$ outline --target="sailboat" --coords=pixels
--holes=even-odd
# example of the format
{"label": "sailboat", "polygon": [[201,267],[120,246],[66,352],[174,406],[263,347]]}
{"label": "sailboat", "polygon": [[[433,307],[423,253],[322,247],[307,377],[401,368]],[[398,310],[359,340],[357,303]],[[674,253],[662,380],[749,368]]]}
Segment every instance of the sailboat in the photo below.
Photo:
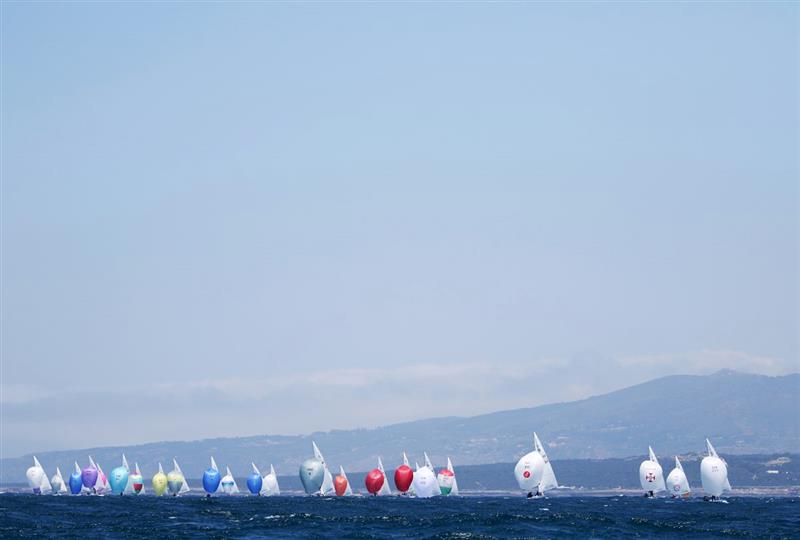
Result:
{"label": "sailboat", "polygon": [[642,488],[645,492],[645,497],[654,497],[656,493],[666,491],[666,488],[663,476],[663,471],[652,448],[648,446],[649,452],[649,458],[645,460],[641,463],[639,471],[640,481]]}
{"label": "sailboat", "polygon": [[708,455],[701,460],[701,480],[703,489],[706,494],[705,499],[715,500],[719,498],[723,492],[732,490],[728,477],[727,464],[718,454],[708,439],[706,439],[706,446]]}
{"label": "sailboat", "polygon": [[99,464],[100,463],[95,462],[91,456],[89,456],[90,467],[95,469],[97,472],[96,481],[93,487],[93,493],[101,495],[110,490],[110,485],[109,485],[107,477]]}
{"label": "sailboat", "polygon": [[213,456],[210,459],[210,466],[203,474],[202,482],[204,490],[205,490],[208,496],[218,492],[221,481],[221,476],[217,465]]}
{"label": "sailboat", "polygon": [[412,488],[416,497],[423,498],[429,498],[442,494],[438,482],[431,463],[426,453],[425,455],[425,464],[422,468],[416,462],[416,469],[413,476]]}
{"label": "sailboat", "polygon": [[158,466],[158,472],[153,476],[152,481],[152,485],[154,492],[156,496],[161,496],[167,491],[168,485],[168,479],[166,475],[163,470],[162,464],[159,461]]}
{"label": "sailboat", "polygon": [[447,467],[439,472],[437,479],[440,488],[441,494],[446,496],[453,495],[458,495],[458,486],[451,460],[448,456],[447,461]]}
{"label": "sailboat", "polygon": [[413,479],[414,473],[409,464],[409,461],[405,452],[403,452],[403,463],[395,470],[394,477],[395,488],[403,495],[414,496],[413,487]]}
{"label": "sailboat", "polygon": [[335,490],[337,496],[352,496],[353,494],[352,488],[343,466],[340,465],[340,472],[334,480],[334,484]]}
{"label": "sailboat", "polygon": [[78,495],[85,489],[83,483],[82,476],[82,472],[77,462],[74,462],[74,472],[70,475],[69,480],[69,490],[72,495]]}
{"label": "sailboat", "polygon": [[534,433],[534,445],[535,449],[540,455],[544,463],[544,467],[541,480],[538,487],[538,492],[543,495],[548,490],[554,489],[558,488],[558,483],[556,479],[552,465],[543,446],[535,431]]}
{"label": "sailboat", "polygon": [[690,487],[682,466],[677,456],[675,456],[675,468],[668,474],[666,481],[666,485],[670,494],[673,498],[680,497],[689,497],[691,493]]}
{"label": "sailboat", "polygon": [[121,466],[117,467],[112,470],[109,482],[112,493],[116,495],[123,495],[127,487],[130,474],[130,469],[123,453]]}
{"label": "sailboat", "polygon": [[255,464],[251,462],[252,467],[253,471],[246,480],[247,487],[251,494],[256,495],[260,495],[262,490],[263,484],[263,479],[259,469]]}
{"label": "sailboat", "polygon": [[229,467],[226,467],[226,475],[222,478],[221,483],[221,488],[224,493],[230,495],[239,494],[239,489]]}
{"label": "sailboat", "polygon": [[37,458],[33,456],[34,465],[27,469],[26,474],[28,483],[34,494],[48,494],[52,492],[52,487],[46,473]]}
{"label": "sailboat", "polygon": [[134,471],[130,474],[128,484],[129,493],[136,494],[144,494],[145,490],[143,476],[140,470],[139,466],[137,461],[134,466]]}
{"label": "sailboat", "polygon": [[535,494],[539,494],[539,487],[544,476],[545,464],[542,456],[536,448],[536,441],[537,437],[534,434],[534,449],[520,458],[516,464],[514,470],[514,474],[518,484],[519,488],[527,493],[528,498],[533,498]]}
{"label": "sailboat", "polygon": [[315,457],[318,461],[320,461],[324,469],[324,476],[322,485],[320,489],[320,495],[330,495],[334,490],[332,474],[330,472],[325,461],[325,460],[316,444],[312,440],[313,449]]}
{"label": "sailboat", "polygon": [[270,473],[265,476],[263,480],[263,484],[261,494],[267,496],[276,496],[280,495],[280,490],[275,470],[272,464],[270,466]]}
{"label": "sailboat", "polygon": [[179,495],[191,491],[182,472],[175,458],[173,460],[174,469],[167,474],[167,485],[170,492],[174,497]]}
{"label": "sailboat", "polygon": [[65,483],[63,478],[59,467],[57,467],[55,475],[51,479],[51,487],[54,494],[67,494],[69,491]]}

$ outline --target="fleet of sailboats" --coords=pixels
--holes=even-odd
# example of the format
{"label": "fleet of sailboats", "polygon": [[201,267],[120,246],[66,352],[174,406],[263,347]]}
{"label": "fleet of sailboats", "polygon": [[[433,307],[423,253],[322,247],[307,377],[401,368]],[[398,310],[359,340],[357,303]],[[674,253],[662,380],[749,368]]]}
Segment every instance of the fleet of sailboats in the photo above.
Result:
{"label": "fleet of sailboats", "polygon": [[[74,470],[65,482],[59,467],[50,479],[38,458],[33,456],[33,465],[25,471],[28,485],[33,494],[81,494],[102,495],[108,493],[117,495],[145,493],[143,476],[138,464],[132,469],[123,453],[120,466],[113,469],[108,477],[96,460],[89,456],[89,465],[82,470],[75,461]],[[404,451],[401,464],[394,470],[393,480],[397,491],[393,492],[381,457],[377,457],[377,466],[367,474],[364,484],[368,493],[378,496],[395,495],[418,498],[460,495],[457,477],[451,458],[446,457],[446,466],[437,473],[427,453],[423,451],[423,465],[416,464],[413,470]],[[533,448],[519,459],[514,468],[514,475],[519,487],[530,498],[545,496],[547,492],[559,487],[552,464],[538,435],[534,431],[532,439]],[[343,467],[339,466],[339,473],[334,479],[317,443],[312,441],[313,457],[304,461],[299,470],[300,479],[306,494],[318,496],[350,496],[356,495]],[[675,455],[675,465],[665,480],[662,467],[652,447],[648,447],[648,456],[639,466],[640,483],[646,497],[652,498],[663,492],[674,498],[690,498],[692,491],[680,459]],[[706,500],[717,500],[724,492],[732,490],[728,477],[727,463],[718,454],[710,441],[706,438],[706,453],[700,464],[701,481]],[[161,496],[168,492],[175,497],[192,491],[177,461],[173,458],[173,469],[166,475],[160,462],[151,482],[154,495]],[[235,495],[240,492],[230,467],[226,467],[226,473],[223,477],[212,455],[209,468],[203,472],[202,486],[208,496],[219,493]],[[276,496],[281,494],[274,466],[270,465],[268,474],[264,477],[255,463],[251,463],[252,471],[246,480],[248,490],[252,495]]]}

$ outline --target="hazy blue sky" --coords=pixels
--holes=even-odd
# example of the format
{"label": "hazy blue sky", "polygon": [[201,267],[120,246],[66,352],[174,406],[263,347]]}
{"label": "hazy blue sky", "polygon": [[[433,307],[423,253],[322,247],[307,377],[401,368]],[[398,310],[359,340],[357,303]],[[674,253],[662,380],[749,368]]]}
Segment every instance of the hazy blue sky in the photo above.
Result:
{"label": "hazy blue sky", "polygon": [[584,397],[669,373],[706,373],[725,367],[774,375],[798,370],[798,249],[798,6],[784,4],[531,4],[328,4],[32,4],[2,3],[3,451],[6,457],[33,450],[148,441],[369,426],[435,415],[468,414]]}

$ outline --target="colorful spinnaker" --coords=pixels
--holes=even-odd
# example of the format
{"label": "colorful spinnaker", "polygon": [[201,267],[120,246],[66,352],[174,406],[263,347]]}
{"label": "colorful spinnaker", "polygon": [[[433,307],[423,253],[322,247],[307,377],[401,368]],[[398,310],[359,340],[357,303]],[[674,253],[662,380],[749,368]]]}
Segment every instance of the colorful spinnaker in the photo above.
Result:
{"label": "colorful spinnaker", "polygon": [[263,479],[259,469],[255,464],[256,463],[251,463],[252,468],[253,472],[247,477],[246,481],[248,489],[252,495],[260,495],[263,487]]}
{"label": "colorful spinnaker", "polygon": [[159,461],[158,465],[158,469],[157,473],[153,476],[152,481],[152,485],[155,496],[160,496],[164,495],[167,490],[168,486],[168,479],[166,475],[163,470],[162,464]]}
{"label": "colorful spinnaker", "polygon": [[175,458],[173,460],[174,469],[167,474],[167,485],[170,492],[174,497],[179,495],[191,491],[182,472]]}
{"label": "colorful spinnaker", "polygon": [[72,495],[78,495],[85,489],[82,478],[82,472],[77,462],[74,462],[74,472],[70,475],[69,480],[69,490]]}
{"label": "colorful spinnaker", "polygon": [[210,466],[203,474],[202,483],[204,489],[209,496],[218,492],[222,478],[217,465],[213,456],[210,459]]}
{"label": "colorful spinnaker", "polygon": [[440,488],[441,494],[447,496],[451,495],[456,496],[459,494],[458,490],[458,486],[454,470],[449,456],[447,459],[447,467],[439,472],[437,479]]}

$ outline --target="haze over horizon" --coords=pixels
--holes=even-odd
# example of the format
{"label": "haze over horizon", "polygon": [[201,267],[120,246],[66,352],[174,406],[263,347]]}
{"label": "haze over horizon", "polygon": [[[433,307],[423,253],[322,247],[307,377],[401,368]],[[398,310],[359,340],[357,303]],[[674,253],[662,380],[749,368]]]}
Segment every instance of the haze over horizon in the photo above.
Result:
{"label": "haze over horizon", "polygon": [[669,374],[706,374],[725,368],[773,376],[800,371],[800,265],[797,6],[789,4],[563,6],[550,4],[506,5],[70,4],[2,3],[2,357],[0,458],[41,450],[365,427],[436,416],[469,415],[587,397]]}

